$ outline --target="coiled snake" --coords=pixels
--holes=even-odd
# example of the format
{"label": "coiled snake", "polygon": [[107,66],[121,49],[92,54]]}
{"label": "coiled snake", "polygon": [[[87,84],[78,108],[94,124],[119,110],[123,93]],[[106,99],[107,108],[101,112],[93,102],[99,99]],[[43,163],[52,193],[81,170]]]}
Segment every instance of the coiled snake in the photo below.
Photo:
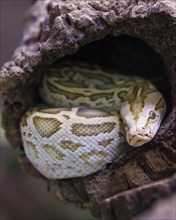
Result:
{"label": "coiled snake", "polygon": [[135,77],[131,78],[123,75],[111,74],[105,72],[98,67],[91,69],[84,68],[74,65],[60,67],[59,69],[51,69],[43,75],[42,81],[40,87],[40,93],[43,100],[47,105],[46,107],[39,107],[31,109],[25,113],[21,120],[21,134],[26,155],[34,166],[46,177],[50,179],[59,179],[85,176],[96,172],[102,169],[130,145],[135,147],[140,146],[150,141],[156,133],[164,116],[166,108],[165,100],[161,94],[149,81]]}

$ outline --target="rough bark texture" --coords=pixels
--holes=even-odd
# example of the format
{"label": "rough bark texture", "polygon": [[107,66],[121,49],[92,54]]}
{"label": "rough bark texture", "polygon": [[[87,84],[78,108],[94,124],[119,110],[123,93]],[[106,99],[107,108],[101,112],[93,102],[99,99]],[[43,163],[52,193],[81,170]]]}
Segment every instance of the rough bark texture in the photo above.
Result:
{"label": "rough bark texture", "polygon": [[174,193],[175,194],[165,197],[167,198],[160,199],[160,201],[156,202],[156,203],[153,207],[146,211],[141,214],[133,219],[134,220],[151,220],[155,219],[164,220],[168,219],[171,220],[175,220],[176,215],[176,211],[175,207],[176,203],[176,194]]}
{"label": "rough bark texture", "polygon": [[[154,139],[143,147],[136,149],[132,149],[122,155],[100,172],[87,177],[62,180],[47,180],[38,173],[23,154],[20,158],[22,168],[32,175],[44,179],[48,184],[48,189],[54,197],[62,201],[72,202],[82,208],[89,208],[93,214],[109,220],[114,219],[129,219],[150,205],[154,201],[153,197],[157,184],[159,188],[169,189],[164,192],[158,190],[157,198],[164,196],[175,190],[175,177],[171,177],[176,170],[176,53],[176,5],[175,0],[103,0],[71,0],[48,0],[36,2],[27,13],[21,45],[15,50],[11,61],[2,66],[0,78],[0,86],[4,102],[3,113],[3,123],[9,141],[14,148],[19,147],[23,150],[19,127],[20,117],[30,107],[37,105],[39,98],[37,94],[37,88],[42,71],[47,68],[55,62],[62,62],[62,59],[82,60],[105,65],[106,67],[132,74],[136,73],[141,76],[152,77],[161,77],[158,85],[165,96],[168,104],[167,116]],[[136,39],[125,37],[116,38],[121,35],[128,35],[143,40],[147,45]],[[155,182],[170,176],[170,180]],[[134,201],[142,202],[142,206],[134,204]]]}
{"label": "rough bark texture", "polygon": [[[140,211],[146,210],[146,209],[151,207],[151,203],[152,204],[159,199],[163,197],[163,198],[168,196],[169,195],[173,194],[173,193],[176,189],[176,175],[171,178],[160,181],[143,186],[139,187],[136,189],[134,189],[120,193],[110,198],[104,200],[101,205],[101,212],[102,218],[103,220],[116,219],[124,220],[127,219],[131,219],[133,215],[134,216]],[[162,219],[158,216],[162,214],[160,213],[157,214],[159,215],[155,215],[153,219]],[[164,219],[173,219],[168,216]],[[144,217],[140,216],[140,220]],[[144,218],[149,220],[149,218]]]}

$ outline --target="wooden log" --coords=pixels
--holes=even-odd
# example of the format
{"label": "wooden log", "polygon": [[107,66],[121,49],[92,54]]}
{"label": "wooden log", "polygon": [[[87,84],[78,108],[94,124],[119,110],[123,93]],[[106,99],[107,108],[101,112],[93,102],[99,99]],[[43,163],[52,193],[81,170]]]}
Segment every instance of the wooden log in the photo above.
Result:
{"label": "wooden log", "polygon": [[[96,216],[100,216],[104,219],[128,219],[145,209],[144,204],[152,203],[153,193],[157,184],[159,188],[165,187],[165,178],[172,178],[176,170],[176,57],[176,5],[174,0],[142,0],[136,1],[122,0],[118,1],[114,0],[74,0],[70,1],[56,0],[36,1],[26,15],[22,39],[19,47],[15,50],[12,60],[2,66],[0,77],[0,90],[2,94],[4,104],[3,109],[3,124],[9,141],[14,148],[20,147],[22,152],[20,159],[21,167],[32,175],[44,179],[48,184],[48,189],[54,197],[61,201],[74,203],[81,208],[88,208]],[[28,108],[35,106],[41,101],[38,95],[37,90],[42,72],[54,64],[62,62],[62,60],[75,60],[96,63],[132,75],[136,74],[150,78],[161,78],[156,83],[165,97],[168,107],[166,117],[155,137],[151,142],[140,148],[130,149],[101,171],[88,177],[60,180],[48,180],[40,175],[30,163],[24,155],[19,126],[20,118]],[[132,212],[132,201],[137,201],[140,194],[142,203],[136,206]],[[168,182],[169,193],[174,190]],[[117,205],[117,213],[114,213]],[[148,187],[152,190],[147,191]],[[175,179],[167,181],[175,181]]]}

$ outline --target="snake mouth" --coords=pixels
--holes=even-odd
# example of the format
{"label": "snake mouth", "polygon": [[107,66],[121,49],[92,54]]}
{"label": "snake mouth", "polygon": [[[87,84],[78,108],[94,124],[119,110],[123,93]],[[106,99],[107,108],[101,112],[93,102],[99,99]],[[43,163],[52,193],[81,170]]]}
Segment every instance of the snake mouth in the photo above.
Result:
{"label": "snake mouth", "polygon": [[150,141],[152,141],[150,140],[154,137],[153,136],[152,134],[143,134],[137,133],[139,134],[133,135],[128,137],[127,140],[129,145],[134,147],[138,147]]}

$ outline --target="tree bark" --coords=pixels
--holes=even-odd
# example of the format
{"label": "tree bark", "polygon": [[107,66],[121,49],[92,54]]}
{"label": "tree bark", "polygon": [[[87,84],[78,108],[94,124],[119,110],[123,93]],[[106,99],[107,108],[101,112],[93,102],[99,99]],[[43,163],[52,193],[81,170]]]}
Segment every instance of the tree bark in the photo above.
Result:
{"label": "tree bark", "polygon": [[[157,199],[170,194],[175,191],[176,182],[174,174],[176,170],[176,56],[176,4],[174,0],[144,0],[136,1],[122,0],[118,1],[112,0],[71,0],[48,0],[44,1],[36,1],[26,15],[22,39],[19,47],[15,50],[12,60],[6,63],[2,68],[0,78],[0,86],[4,104],[3,111],[3,123],[8,140],[14,148],[20,147],[22,154],[19,159],[22,168],[32,175],[41,178],[47,182],[50,193],[60,201],[75,203],[79,208],[89,208],[94,216],[99,216],[103,219],[129,219],[146,209]],[[38,173],[25,156],[22,144],[19,126],[20,118],[28,108],[35,106],[41,101],[37,91],[38,86],[42,72],[56,63],[61,63],[63,60],[74,60],[91,62],[132,75],[136,74],[149,78],[155,78],[155,82],[165,97],[168,105],[166,117],[154,139],[143,147],[129,150],[116,159],[112,164],[108,164],[104,170],[86,177],[60,180],[48,180]]]}

